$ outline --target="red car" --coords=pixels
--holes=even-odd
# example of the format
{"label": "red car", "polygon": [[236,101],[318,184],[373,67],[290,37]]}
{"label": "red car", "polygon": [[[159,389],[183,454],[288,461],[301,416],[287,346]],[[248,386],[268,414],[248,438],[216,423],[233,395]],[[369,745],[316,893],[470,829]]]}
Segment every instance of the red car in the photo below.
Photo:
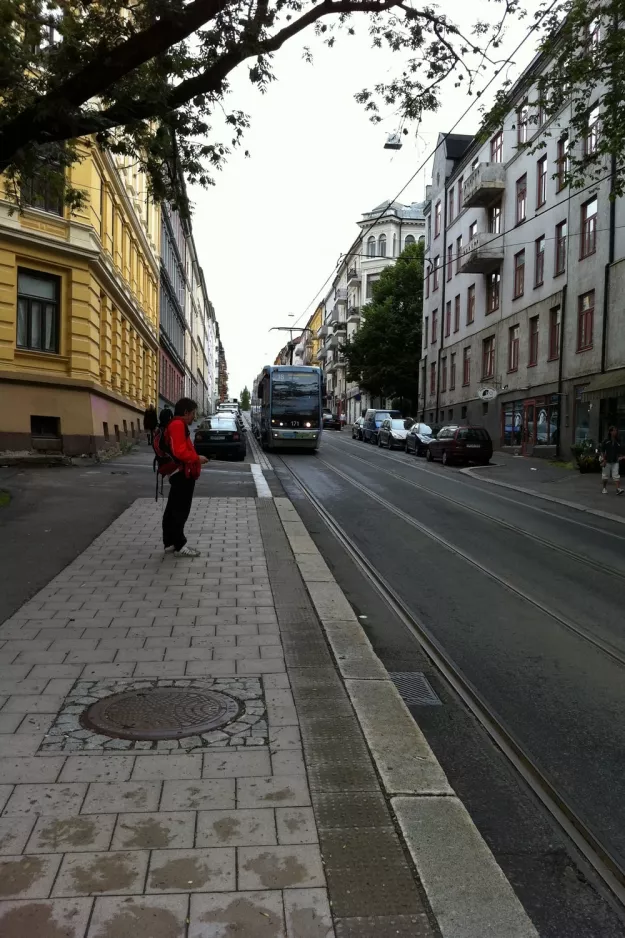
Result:
{"label": "red car", "polygon": [[429,462],[439,458],[444,465],[455,463],[461,463],[466,464],[470,462],[487,465],[492,457],[493,450],[492,441],[487,431],[483,427],[463,426],[448,426],[442,428],[434,438],[427,445],[426,457]]}

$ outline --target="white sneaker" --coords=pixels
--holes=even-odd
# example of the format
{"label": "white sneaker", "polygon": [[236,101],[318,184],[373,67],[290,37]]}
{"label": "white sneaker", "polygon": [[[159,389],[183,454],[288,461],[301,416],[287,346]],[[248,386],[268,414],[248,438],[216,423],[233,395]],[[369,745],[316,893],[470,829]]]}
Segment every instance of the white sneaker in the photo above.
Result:
{"label": "white sneaker", "polygon": [[602,494],[604,495],[608,495],[607,488],[604,487],[602,490]]}
{"label": "white sneaker", "polygon": [[175,551],[174,545],[171,545],[164,548],[164,553],[171,553]]}
{"label": "white sneaker", "polygon": [[185,544],[179,551],[175,551],[174,554],[175,557],[190,557],[195,558],[201,556],[201,552]]}

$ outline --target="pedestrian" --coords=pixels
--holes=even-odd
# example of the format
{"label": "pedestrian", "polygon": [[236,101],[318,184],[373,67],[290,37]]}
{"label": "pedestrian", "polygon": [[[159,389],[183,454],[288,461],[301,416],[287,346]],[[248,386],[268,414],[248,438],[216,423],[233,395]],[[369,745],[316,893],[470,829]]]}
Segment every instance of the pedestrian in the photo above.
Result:
{"label": "pedestrian", "polygon": [[623,490],[620,485],[620,468],[619,459],[622,449],[618,435],[618,429],[614,426],[610,426],[607,439],[601,444],[602,484],[602,494],[607,494],[607,484],[610,479],[614,481],[616,485],[616,494],[619,495],[623,494]]}
{"label": "pedestrian", "polygon": [[184,528],[190,512],[196,481],[199,477],[202,465],[208,462],[206,457],[197,455],[190,437],[189,426],[195,421],[198,404],[189,398],[182,398],[176,403],[173,417],[168,424],[164,434],[165,444],[169,453],[178,467],[169,475],[170,489],[162,524],[164,549],[166,553],[173,552],[176,557],[199,557],[201,552],[188,546]]}
{"label": "pedestrian", "polygon": [[158,419],[156,409],[153,405],[149,405],[144,413],[143,422],[143,427],[147,434],[148,444],[152,445],[154,431],[158,425]]}

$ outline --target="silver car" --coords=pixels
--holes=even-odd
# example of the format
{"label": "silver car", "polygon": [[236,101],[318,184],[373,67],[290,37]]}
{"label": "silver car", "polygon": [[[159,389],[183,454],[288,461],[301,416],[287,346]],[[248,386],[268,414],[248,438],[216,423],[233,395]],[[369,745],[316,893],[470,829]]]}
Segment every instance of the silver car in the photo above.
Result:
{"label": "silver car", "polygon": [[405,449],[406,443],[406,438],[413,421],[400,418],[387,418],[382,423],[378,433],[378,447],[386,446],[390,449],[398,448]]}

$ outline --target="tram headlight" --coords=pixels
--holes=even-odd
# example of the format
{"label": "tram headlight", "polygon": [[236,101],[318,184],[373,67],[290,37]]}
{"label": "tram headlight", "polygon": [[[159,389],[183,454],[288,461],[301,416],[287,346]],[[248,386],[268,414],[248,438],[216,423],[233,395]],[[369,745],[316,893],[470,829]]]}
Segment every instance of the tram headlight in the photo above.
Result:
{"label": "tram headlight", "polygon": [[306,422],[305,425],[306,428],[310,428],[311,427],[311,423],[310,422]]}

